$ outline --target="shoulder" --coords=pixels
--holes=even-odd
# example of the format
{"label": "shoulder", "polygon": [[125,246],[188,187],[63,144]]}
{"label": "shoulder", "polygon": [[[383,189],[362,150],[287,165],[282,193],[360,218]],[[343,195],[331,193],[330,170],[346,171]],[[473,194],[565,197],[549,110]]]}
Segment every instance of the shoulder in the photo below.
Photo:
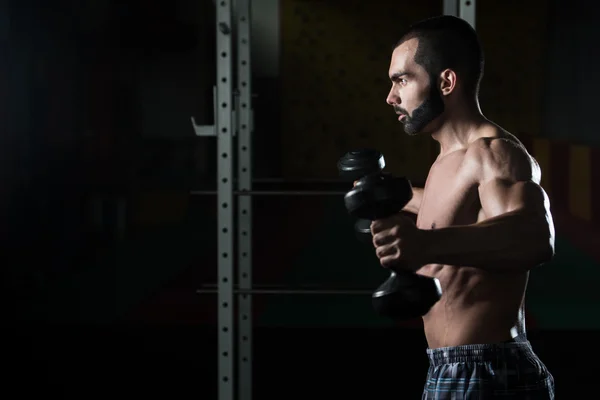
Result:
{"label": "shoulder", "polygon": [[515,136],[505,133],[497,135],[478,138],[469,145],[465,154],[465,161],[476,171],[480,181],[496,179],[502,179],[514,181],[532,181],[539,183],[541,178],[541,174],[539,166],[535,160],[528,152],[524,145]]}
{"label": "shoulder", "polygon": [[515,138],[500,136],[482,137],[477,139],[468,145],[466,153],[466,157],[471,161],[479,162],[482,166],[489,165],[506,166],[510,165],[515,166],[520,165],[525,166],[531,163],[531,158],[524,146]]}

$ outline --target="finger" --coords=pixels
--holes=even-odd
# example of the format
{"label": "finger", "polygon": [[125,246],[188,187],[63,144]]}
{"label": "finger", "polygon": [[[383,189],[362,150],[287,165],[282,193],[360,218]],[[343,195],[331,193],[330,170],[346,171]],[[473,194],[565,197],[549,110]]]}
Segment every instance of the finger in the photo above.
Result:
{"label": "finger", "polygon": [[382,231],[383,229],[384,224],[383,220],[375,220],[371,222],[370,228],[373,235],[377,234],[377,233]]}
{"label": "finger", "polygon": [[380,259],[380,265],[385,268],[396,267],[401,265],[398,256],[394,255],[389,255],[391,256],[387,256]]}
{"label": "finger", "polygon": [[384,246],[388,244],[392,243],[397,239],[395,236],[391,235],[389,229],[388,231],[384,231],[373,235],[373,244],[375,247]]}
{"label": "finger", "polygon": [[371,226],[371,231],[373,235],[377,233],[381,232],[386,229],[393,227],[395,225],[395,221],[393,217],[391,218],[381,219],[372,221]]}
{"label": "finger", "polygon": [[377,246],[376,253],[377,257],[381,260],[380,261],[384,258],[389,257],[394,257],[398,255],[398,247],[394,244],[388,244],[390,245],[386,245],[378,247]]}

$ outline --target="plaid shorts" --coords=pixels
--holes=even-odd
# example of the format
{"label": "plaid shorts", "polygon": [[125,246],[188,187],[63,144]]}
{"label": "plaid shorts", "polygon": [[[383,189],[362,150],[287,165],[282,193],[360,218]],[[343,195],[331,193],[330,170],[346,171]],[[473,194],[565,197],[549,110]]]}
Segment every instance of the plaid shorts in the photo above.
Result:
{"label": "plaid shorts", "polygon": [[421,400],[495,399],[499,398],[508,399],[554,400],[554,379],[545,366],[533,351],[529,342],[525,340],[520,342],[510,342],[494,344],[469,345],[431,349],[427,349],[430,365],[424,391]]}

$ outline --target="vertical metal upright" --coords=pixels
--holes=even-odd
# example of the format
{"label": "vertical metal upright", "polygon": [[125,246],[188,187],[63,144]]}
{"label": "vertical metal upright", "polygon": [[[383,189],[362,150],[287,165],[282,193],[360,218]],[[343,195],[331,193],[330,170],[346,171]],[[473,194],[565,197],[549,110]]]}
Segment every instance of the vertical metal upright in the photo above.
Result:
{"label": "vertical metal upright", "polygon": [[215,103],[215,118],[214,133],[217,138],[217,189],[218,224],[217,228],[218,242],[218,358],[219,400],[234,400],[234,395],[234,298],[234,212],[233,196],[234,168],[232,149],[233,145],[233,132],[235,128],[233,123],[232,66],[232,44],[231,13],[232,9],[231,0],[217,0],[215,4],[216,10],[216,51],[217,63]]}
{"label": "vertical metal upright", "polygon": [[475,29],[476,27],[475,22],[476,18],[476,0],[460,0],[459,10],[459,17],[465,20]]}
{"label": "vertical metal upright", "polygon": [[[238,170],[237,179],[239,191],[252,190],[252,140],[253,124],[252,101],[251,46],[251,0],[236,0],[236,10],[235,14],[237,31],[236,49],[237,53],[237,89],[238,98],[236,114],[238,150],[237,154]],[[252,296],[243,294],[237,297],[238,301],[238,400],[251,400],[252,396]],[[252,196],[239,196],[237,209],[238,233],[238,284],[241,289],[252,289]]]}
{"label": "vertical metal upright", "polygon": [[476,26],[475,24],[476,16],[476,0],[444,0],[443,9],[443,13],[446,15],[452,15],[457,16],[463,19],[469,23],[475,30]]}
{"label": "vertical metal upright", "polygon": [[443,5],[443,11],[444,15],[458,16],[458,1],[462,1],[460,0],[444,0]]}

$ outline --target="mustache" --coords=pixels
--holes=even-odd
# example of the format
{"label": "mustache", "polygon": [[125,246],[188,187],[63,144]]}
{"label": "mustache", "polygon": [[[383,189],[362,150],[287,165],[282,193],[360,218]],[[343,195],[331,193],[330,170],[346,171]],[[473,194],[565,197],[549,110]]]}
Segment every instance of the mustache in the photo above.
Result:
{"label": "mustache", "polygon": [[409,115],[409,113],[404,109],[400,107],[395,106],[393,107],[395,112],[398,113],[402,114],[408,117]]}

